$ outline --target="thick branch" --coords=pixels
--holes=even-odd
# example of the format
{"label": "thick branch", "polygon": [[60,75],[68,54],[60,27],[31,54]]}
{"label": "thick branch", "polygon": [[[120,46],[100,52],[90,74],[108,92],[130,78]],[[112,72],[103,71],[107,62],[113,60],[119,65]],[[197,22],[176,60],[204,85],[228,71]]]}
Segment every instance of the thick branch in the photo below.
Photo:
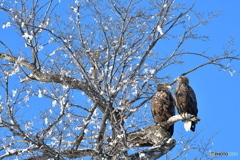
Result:
{"label": "thick branch", "polygon": [[128,133],[128,141],[130,144],[130,146],[138,147],[153,146],[157,145],[160,142],[164,139],[168,139],[171,137],[169,133],[167,132],[166,132],[169,127],[175,123],[175,122],[184,120],[195,121],[200,121],[200,119],[190,114],[185,114],[184,116],[182,115],[176,115],[169,118],[167,122],[163,122],[159,124],[150,126],[133,132]]}
{"label": "thick branch", "polygon": [[182,115],[177,115],[170,117],[166,123],[164,123],[147,127],[140,130],[135,131],[128,134],[128,138],[129,146],[132,147],[139,147],[152,146],[151,148],[138,152],[130,156],[130,160],[141,159],[156,159],[162,156],[172,149],[175,146],[176,142],[175,140],[171,138],[169,133],[167,132],[167,128],[175,123],[175,122],[183,120],[198,121],[200,121],[200,119],[190,114],[185,114],[184,116]]}
{"label": "thick branch", "polygon": [[23,66],[24,66],[29,69],[33,71],[37,69],[35,65],[33,63],[29,63],[29,62],[25,60],[21,60],[18,58],[11,55],[10,55],[0,52],[0,58],[4,59],[8,61],[16,64],[17,63],[18,63]]}
{"label": "thick branch", "polygon": [[20,82],[24,83],[22,82],[27,82],[31,80],[35,80],[48,83],[48,82],[59,83],[72,89],[75,89],[83,91],[86,95],[87,95],[96,103],[98,103],[98,106],[100,110],[104,113],[106,105],[107,105],[106,101],[94,88],[87,84],[87,82],[80,81],[77,79],[70,77],[62,75],[57,74],[45,73],[38,71],[34,64],[27,62],[29,61],[19,59],[19,58],[0,52],[0,58],[4,59],[10,62],[21,65],[32,71],[33,72]]}
{"label": "thick branch", "polygon": [[83,150],[71,151],[62,151],[60,154],[65,157],[72,158],[77,158],[89,156],[94,158],[97,159],[102,159],[101,157],[103,156],[99,155],[99,153],[94,150],[90,149],[81,149]]}
{"label": "thick branch", "polygon": [[[144,158],[147,159],[156,159],[162,156],[172,149],[175,146],[176,142],[170,135],[167,131],[166,128],[178,121],[186,120],[195,121],[200,121],[200,119],[190,114],[187,114],[183,115],[177,115],[170,117],[166,123],[164,123],[156,125],[152,125],[150,126],[127,134],[127,140],[128,146],[129,148],[140,147],[152,147],[133,154],[129,157],[131,160]],[[64,150],[59,153],[58,154],[64,157],[73,158],[78,158],[86,156],[96,157],[95,158],[105,157],[107,156],[103,154],[99,156],[99,152],[97,153],[90,149],[84,149],[82,150]],[[115,151],[122,152],[121,148],[123,147],[122,144],[118,143],[114,144],[114,146],[110,145],[110,143],[109,142],[109,147],[106,148],[104,152],[111,155],[115,155],[111,158],[113,159],[117,153],[113,154],[112,150],[111,152],[112,147],[117,149]],[[54,158],[54,154],[44,153],[40,157],[50,158]],[[69,143],[76,143],[74,142],[66,142]],[[93,137],[96,138],[98,137]],[[38,157],[33,157],[36,158]]]}
{"label": "thick branch", "polygon": [[170,139],[163,141],[160,145],[156,146],[150,148],[136,153],[131,155],[130,158],[130,160],[135,160],[144,159],[153,160],[157,159],[161,157],[169,151],[175,146],[176,142],[177,141],[172,138],[168,138]]}

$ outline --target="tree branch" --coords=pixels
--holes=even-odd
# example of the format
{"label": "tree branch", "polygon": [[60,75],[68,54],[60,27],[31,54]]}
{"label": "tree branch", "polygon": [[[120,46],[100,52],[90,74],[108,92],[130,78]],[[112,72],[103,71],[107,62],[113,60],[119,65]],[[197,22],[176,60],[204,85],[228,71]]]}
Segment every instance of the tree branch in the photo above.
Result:
{"label": "tree branch", "polygon": [[[188,71],[181,74],[183,76],[184,76],[200,68],[210,64],[217,65],[221,67],[223,67],[223,65],[219,63],[216,63],[217,61],[226,59],[233,60],[240,60],[240,58],[234,57],[219,57],[221,58],[216,58],[211,60],[208,62],[202,64]],[[169,84],[172,85],[176,83],[176,81],[174,81]]]}
{"label": "tree branch", "polygon": [[22,60],[18,58],[8,54],[0,52],[0,58],[4,59],[10,62],[21,65],[32,71],[32,73],[22,80],[21,79],[22,84],[23,82],[27,82],[31,80],[35,80],[48,83],[49,82],[58,83],[68,87],[72,89],[75,89],[83,91],[86,94],[95,102],[98,103],[98,107],[103,113],[105,112],[105,108],[107,104],[106,100],[93,88],[89,85],[88,86],[87,82],[79,81],[78,79],[62,75],[58,74],[44,73],[40,71],[38,71],[35,65],[25,60]]}
{"label": "tree branch", "polygon": [[169,118],[167,122],[163,122],[159,124],[150,126],[133,132],[128,133],[128,141],[130,144],[130,146],[140,147],[153,146],[157,145],[158,143],[167,138],[167,139],[171,138],[170,134],[167,131],[168,128],[172,125],[178,121],[186,120],[193,121],[200,121],[200,119],[199,118],[194,116],[194,115],[189,114],[186,114],[182,115],[176,115]]}
{"label": "tree branch", "polygon": [[154,160],[161,157],[173,148],[176,144],[176,140],[172,139],[174,138],[169,138],[169,139],[162,141],[162,143],[158,145],[142,151],[136,153],[131,155],[129,158],[131,159],[129,160],[143,159]]}
{"label": "tree branch", "polygon": [[33,71],[35,71],[37,69],[35,65],[31,63],[29,63],[29,62],[25,60],[21,60],[20,58],[15,57],[11,55],[9,55],[5,53],[0,52],[0,58],[4,59],[10,62],[17,64],[17,63],[24,66],[29,69]]}
{"label": "tree branch", "polygon": [[74,146],[72,148],[73,151],[76,151],[78,148],[81,142],[84,137],[85,133],[85,130],[87,127],[91,118],[92,118],[92,116],[97,107],[96,103],[93,108],[88,112],[90,112],[88,116],[85,118],[85,122],[83,126],[82,125],[82,130],[76,138],[75,143],[74,141]]}
{"label": "tree branch", "polygon": [[[71,159],[83,157],[89,156],[94,158],[98,160],[99,159],[101,159],[101,155],[100,155],[95,151],[91,149],[84,149],[80,150],[74,151],[67,150],[61,151],[59,154],[62,156],[67,157]],[[56,155],[50,155],[46,153],[38,156],[35,156],[24,160],[28,160],[43,159],[47,159],[56,158]]]}
{"label": "tree branch", "polygon": [[165,130],[173,124],[178,121],[185,120],[196,121],[200,121],[200,119],[190,114],[185,114],[184,116],[182,115],[177,115],[170,117],[166,123],[158,124],[159,125],[154,125],[135,131],[128,134],[128,138],[129,146],[134,147],[141,147],[152,146],[151,148],[138,152],[130,156],[130,160],[146,158],[147,159],[156,159],[162,156],[172,149],[175,146],[176,142],[173,138],[171,138],[169,133]]}

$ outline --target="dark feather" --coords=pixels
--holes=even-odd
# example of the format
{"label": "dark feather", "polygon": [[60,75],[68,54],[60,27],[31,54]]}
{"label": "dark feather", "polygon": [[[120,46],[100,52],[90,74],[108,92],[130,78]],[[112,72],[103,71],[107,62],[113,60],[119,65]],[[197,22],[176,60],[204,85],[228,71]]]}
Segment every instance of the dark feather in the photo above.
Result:
{"label": "dark feather", "polygon": [[[171,94],[166,86],[166,84],[162,84],[162,86],[160,86],[161,84],[158,87],[158,92],[153,96],[152,101],[152,113],[155,123],[158,124],[162,122],[166,122],[170,117],[175,115],[175,110],[173,102],[173,98]],[[174,130],[174,125],[173,125],[169,127],[168,131],[172,137]]]}
{"label": "dark feather", "polygon": [[[180,76],[181,77],[177,78],[178,85],[176,88],[174,95],[174,101],[177,108],[179,114],[188,113],[197,116],[198,112],[196,96],[193,89],[189,86],[189,80],[186,78],[188,77]],[[192,122],[191,129],[193,131],[195,131],[196,123],[197,122]]]}

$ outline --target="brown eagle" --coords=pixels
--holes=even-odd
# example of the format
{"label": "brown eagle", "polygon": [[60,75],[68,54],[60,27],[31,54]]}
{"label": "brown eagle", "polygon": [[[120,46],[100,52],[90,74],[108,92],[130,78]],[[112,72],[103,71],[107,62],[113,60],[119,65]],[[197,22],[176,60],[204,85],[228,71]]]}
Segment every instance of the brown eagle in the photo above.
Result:
{"label": "brown eagle", "polygon": [[[182,115],[182,114],[187,113],[192,115],[197,116],[198,112],[196,96],[193,89],[189,86],[189,82],[188,78],[184,76],[181,76],[175,79],[175,82],[176,80],[178,84],[177,86],[174,94],[174,98],[175,104],[178,110],[178,113]],[[189,130],[195,131],[196,123],[197,122],[187,121],[183,121],[184,123],[184,127],[186,131],[191,131]]]}
{"label": "brown eagle", "polygon": [[[166,122],[170,117],[175,115],[175,110],[174,105],[173,98],[169,90],[167,89],[171,89],[171,86],[169,84],[165,83],[162,83],[157,86],[157,93],[153,96],[152,101],[152,113],[155,123],[158,124],[162,122]],[[174,125],[173,125],[169,127],[167,131],[169,132],[172,137],[174,130]]]}

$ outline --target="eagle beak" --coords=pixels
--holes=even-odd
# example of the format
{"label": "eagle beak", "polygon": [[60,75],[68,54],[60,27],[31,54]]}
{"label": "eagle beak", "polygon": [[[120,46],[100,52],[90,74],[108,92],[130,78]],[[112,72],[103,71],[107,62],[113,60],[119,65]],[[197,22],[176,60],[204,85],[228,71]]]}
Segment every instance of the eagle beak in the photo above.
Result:
{"label": "eagle beak", "polygon": [[165,86],[169,89],[172,89],[171,85],[169,85]]}
{"label": "eagle beak", "polygon": [[174,82],[178,82],[179,81],[179,77],[178,77],[174,79]]}

